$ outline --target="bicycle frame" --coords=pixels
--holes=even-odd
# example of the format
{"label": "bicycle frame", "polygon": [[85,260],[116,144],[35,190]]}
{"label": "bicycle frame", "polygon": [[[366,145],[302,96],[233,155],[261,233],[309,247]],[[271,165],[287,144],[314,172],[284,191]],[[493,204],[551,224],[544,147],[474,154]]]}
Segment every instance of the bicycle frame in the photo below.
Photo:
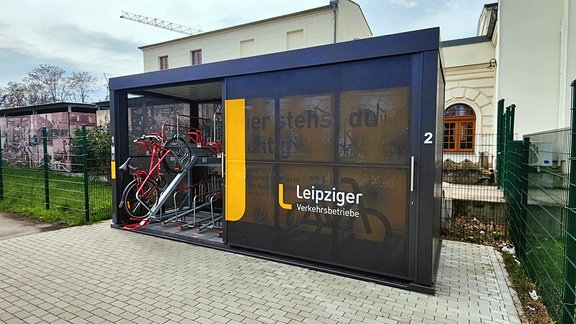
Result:
{"label": "bicycle frame", "polygon": [[[137,189],[135,197],[141,205],[150,211],[150,209],[143,200],[151,190],[154,190],[160,186],[158,182],[162,181],[161,169],[160,165],[164,159],[168,156],[170,150],[161,145],[164,141],[163,132],[157,132],[149,135],[145,135],[133,141],[138,145],[142,146],[150,156],[149,166],[147,171],[129,165],[130,158],[119,168],[122,170],[126,170],[130,169],[134,171],[133,177],[137,184]],[[144,192],[145,184],[149,181],[154,184],[154,187],[148,189],[148,192]]]}
{"label": "bicycle frame", "polygon": [[150,158],[148,171],[144,171],[140,169],[135,169],[135,177],[139,184],[136,197],[141,203],[143,203],[140,199],[144,185],[153,175],[157,175],[153,179],[156,184],[161,178],[161,169],[160,165],[164,159],[168,156],[170,150],[161,145],[164,141],[163,133],[154,133],[149,135],[145,135],[133,142],[138,143],[143,143],[148,151],[151,155]]}

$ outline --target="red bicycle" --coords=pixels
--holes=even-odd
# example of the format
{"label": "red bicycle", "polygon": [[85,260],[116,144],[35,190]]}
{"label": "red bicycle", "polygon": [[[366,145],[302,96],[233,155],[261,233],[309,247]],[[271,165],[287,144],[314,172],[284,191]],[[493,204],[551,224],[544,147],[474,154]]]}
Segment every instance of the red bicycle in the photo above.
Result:
{"label": "red bicycle", "polygon": [[166,180],[161,173],[161,163],[169,172],[179,173],[183,171],[190,163],[192,159],[191,149],[185,141],[177,137],[173,138],[166,142],[165,137],[163,132],[156,132],[139,138],[133,141],[150,154],[150,160],[149,167],[147,171],[129,165],[130,157],[118,168],[123,171],[133,170],[133,179],[125,188],[123,192],[119,207],[123,209],[129,215],[132,220],[140,220],[146,217],[150,211],[158,202],[160,194],[160,189],[166,184]]}
{"label": "red bicycle", "polygon": [[[220,155],[222,152],[222,144],[221,140],[222,134],[222,126],[221,113],[215,112],[212,119],[197,117],[181,114],[178,117],[176,127],[178,133],[182,128],[185,132],[185,134],[177,134],[176,137],[186,137],[192,145],[192,146],[209,150],[213,155]],[[190,127],[190,125],[186,126],[186,123],[181,121],[186,119],[189,120],[195,120],[198,125],[197,127]]]}

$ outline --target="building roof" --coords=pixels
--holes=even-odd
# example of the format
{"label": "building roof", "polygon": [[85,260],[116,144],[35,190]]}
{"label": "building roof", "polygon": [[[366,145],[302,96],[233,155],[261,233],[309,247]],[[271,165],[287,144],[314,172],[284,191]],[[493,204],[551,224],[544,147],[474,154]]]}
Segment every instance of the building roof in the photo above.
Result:
{"label": "building roof", "polygon": [[445,41],[442,41],[441,44],[442,47],[447,47],[465,45],[481,43],[486,42],[490,42],[490,39],[486,36],[473,36],[475,37],[464,38]]}
{"label": "building roof", "polygon": [[491,3],[489,4],[485,4],[478,22],[478,30],[477,35],[484,35],[488,38],[492,40],[498,19],[498,3]]}
{"label": "building roof", "polygon": [[79,112],[94,113],[98,110],[100,110],[96,105],[92,104],[81,103],[61,102],[53,103],[30,106],[11,108],[0,109],[0,117],[42,114],[60,112]]}
{"label": "building roof", "polygon": [[[175,42],[190,40],[197,38],[201,38],[215,34],[225,33],[236,29],[240,29],[254,26],[267,23],[278,20],[286,19],[290,18],[309,14],[328,10],[333,11],[332,2],[331,0],[329,5],[322,6],[302,11],[292,13],[288,14],[242,24],[206,32],[183,37],[170,40],[158,43],[150,44],[138,47],[139,49],[143,50],[149,48],[163,45]],[[351,0],[347,0],[349,1],[359,7],[359,5]],[[362,14],[364,16],[363,11]]]}

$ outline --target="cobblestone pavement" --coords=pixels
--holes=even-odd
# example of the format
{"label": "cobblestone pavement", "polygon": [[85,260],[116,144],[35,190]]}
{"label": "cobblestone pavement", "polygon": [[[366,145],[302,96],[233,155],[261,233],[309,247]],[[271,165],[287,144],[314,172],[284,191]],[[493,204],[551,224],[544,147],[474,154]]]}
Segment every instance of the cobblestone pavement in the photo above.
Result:
{"label": "cobblestone pavement", "polygon": [[55,225],[51,224],[33,220],[21,216],[0,212],[0,240],[31,234],[48,231],[59,229],[65,226]]}
{"label": "cobblestone pavement", "polygon": [[513,296],[507,285],[500,254],[490,247],[444,240],[438,276],[437,293],[432,296],[260,259],[110,228],[109,222],[70,228],[0,240],[0,323],[299,323],[520,323]]}

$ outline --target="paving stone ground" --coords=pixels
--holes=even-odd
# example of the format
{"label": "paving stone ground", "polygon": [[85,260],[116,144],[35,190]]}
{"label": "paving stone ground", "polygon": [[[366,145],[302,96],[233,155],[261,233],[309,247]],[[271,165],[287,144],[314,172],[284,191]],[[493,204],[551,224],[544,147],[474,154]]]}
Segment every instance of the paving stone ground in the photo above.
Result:
{"label": "paving stone ground", "polygon": [[93,225],[69,228],[0,240],[0,323],[521,323],[515,304],[514,293],[508,287],[501,257],[493,248],[461,242],[443,241],[436,295],[428,295],[284,264],[110,228],[109,221]]}
{"label": "paving stone ground", "polygon": [[19,236],[26,235],[58,229],[65,227],[63,226],[55,225],[34,220],[25,218],[21,216],[0,212],[0,240],[11,238]]}

